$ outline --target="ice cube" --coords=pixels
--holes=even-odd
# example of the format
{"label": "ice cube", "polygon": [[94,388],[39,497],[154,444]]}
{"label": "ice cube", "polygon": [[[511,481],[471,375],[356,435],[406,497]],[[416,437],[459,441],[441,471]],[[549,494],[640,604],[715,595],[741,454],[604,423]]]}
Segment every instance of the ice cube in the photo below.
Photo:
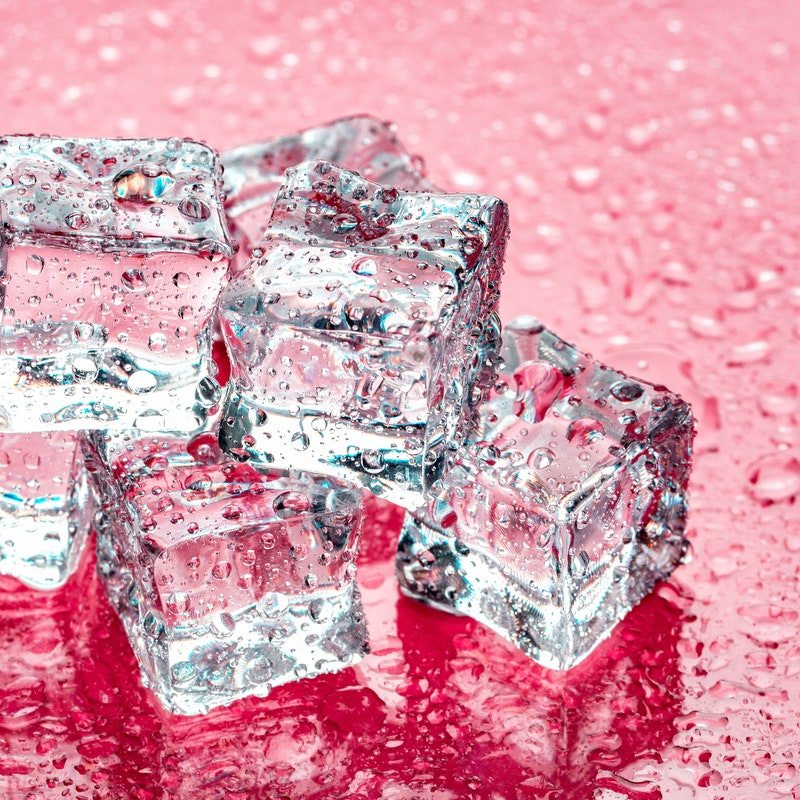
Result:
{"label": "ice cube", "polygon": [[362,493],[328,478],[257,473],[248,465],[221,460],[215,437],[203,432],[188,442],[170,438],[132,438],[121,448],[120,440],[95,433],[87,440],[92,473],[105,501],[98,539],[99,569],[112,602],[122,620],[141,667],[143,680],[173,713],[196,714],[249,695],[263,696],[278,684],[344,668],[358,661],[368,651],[364,618],[355,578],[355,554],[361,529]]}
{"label": "ice cube", "polygon": [[481,408],[479,425],[448,476],[449,482],[416,517],[407,515],[398,553],[398,576],[405,593],[441,608],[466,614],[487,624],[545,666],[564,669],[580,662],[633,606],[676,567],[685,553],[686,489],[690,468],[694,424],[690,406],[666,389],[633,379],[601,364],[571,346],[530,318],[521,318],[503,329],[503,366],[494,395]]}
{"label": "ice cube", "polygon": [[34,588],[53,589],[63,585],[76,568],[90,529],[94,508],[77,434],[72,432],[0,434],[0,445],[0,573],[7,574]]}
{"label": "ice cube", "polygon": [[203,409],[219,396],[210,361],[210,318],[233,251],[222,210],[220,169],[214,150],[188,140],[120,140],[11,136],[0,139],[0,210],[4,236],[0,246],[4,300],[0,355],[0,425],[11,432],[110,427],[182,431],[196,428]]}
{"label": "ice cube", "polygon": [[243,264],[253,247],[262,237],[270,217],[271,211],[286,170],[305,161],[324,160],[353,171],[374,182],[411,190],[432,189],[432,185],[425,179],[422,160],[409,154],[400,143],[392,125],[368,115],[357,115],[340,119],[293,134],[263,142],[242,146],[222,153],[221,160],[224,167],[225,206],[233,234],[240,243],[239,262]]}
{"label": "ice cube", "polygon": [[349,481],[360,481],[374,493],[412,509],[421,505],[424,488],[439,477],[472,420],[474,407],[492,378],[497,322],[496,309],[507,231],[507,207],[501,200],[485,195],[410,193],[377,184],[325,162],[309,162],[288,171],[267,232],[247,269],[234,278],[221,297],[220,314],[232,361],[232,388],[220,434],[224,450],[251,463],[334,475]]}

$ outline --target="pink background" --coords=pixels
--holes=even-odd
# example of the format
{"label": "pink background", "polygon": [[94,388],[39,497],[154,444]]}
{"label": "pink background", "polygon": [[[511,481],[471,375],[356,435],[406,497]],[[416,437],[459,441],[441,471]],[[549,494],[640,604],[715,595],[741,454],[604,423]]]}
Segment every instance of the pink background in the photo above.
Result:
{"label": "pink background", "polygon": [[633,613],[588,663],[563,677],[530,663],[481,626],[428,611],[397,595],[391,561],[399,515],[380,506],[366,537],[360,570],[374,652],[358,669],[279,689],[266,702],[247,701],[199,720],[168,719],[138,685],[132,656],[88,565],[67,591],[40,596],[3,580],[0,595],[0,793],[4,798],[150,800],[165,798],[433,798],[593,798],[800,798],[800,513],[800,354],[800,4],[787,0],[719,2],[652,0],[516,2],[309,3],[184,1],[153,4],[109,2],[14,3],[2,9],[0,109],[6,131],[88,135],[193,136],[223,147],[271,136],[361,110],[394,119],[405,144],[425,157],[433,181],[448,188],[494,192],[510,202],[513,228],[503,303],[504,314],[535,313],[569,340],[627,370],[667,384],[693,401],[700,421],[690,519],[694,559]]}

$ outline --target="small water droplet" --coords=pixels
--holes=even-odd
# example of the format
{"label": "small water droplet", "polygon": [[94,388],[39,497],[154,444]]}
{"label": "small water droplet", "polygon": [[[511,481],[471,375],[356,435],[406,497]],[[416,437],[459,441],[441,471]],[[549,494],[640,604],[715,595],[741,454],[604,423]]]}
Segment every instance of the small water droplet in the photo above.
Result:
{"label": "small water droplet", "polygon": [[27,257],[26,262],[26,268],[29,275],[40,275],[44,268],[44,259],[40,256],[32,254]]}
{"label": "small water droplet", "polygon": [[146,370],[137,370],[128,377],[127,384],[129,390],[134,393],[146,393],[156,388],[158,382],[155,376],[150,372]]}
{"label": "small water droplet", "polygon": [[68,227],[74,230],[81,230],[86,228],[90,225],[90,221],[89,217],[82,213],[78,212],[74,212],[66,216],[65,221]]}
{"label": "small water droplet", "polygon": [[207,204],[198,198],[190,197],[181,201],[178,206],[179,212],[188,219],[200,221],[210,218],[211,211]]}

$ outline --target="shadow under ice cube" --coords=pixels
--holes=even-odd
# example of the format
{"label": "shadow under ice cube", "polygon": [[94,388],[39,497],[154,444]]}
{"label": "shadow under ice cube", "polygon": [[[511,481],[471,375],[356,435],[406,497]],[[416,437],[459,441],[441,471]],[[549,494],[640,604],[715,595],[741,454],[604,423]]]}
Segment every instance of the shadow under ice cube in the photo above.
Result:
{"label": "shadow under ice cube", "polygon": [[355,172],[374,182],[409,190],[432,189],[431,184],[425,179],[421,159],[411,156],[403,147],[390,124],[368,115],[355,115],[264,142],[241,146],[222,153],[221,160],[224,167],[225,208],[234,235],[241,244],[239,256],[248,255],[263,235],[286,170],[306,161],[323,160]]}
{"label": "shadow under ice cube", "polygon": [[277,684],[344,668],[358,661],[367,651],[365,621],[355,580],[355,556],[361,527],[362,493],[326,478],[256,473],[249,465],[221,461],[202,433],[188,444],[168,439],[135,440],[109,456],[95,433],[90,444],[90,459],[99,487],[116,487],[105,491],[104,519],[98,538],[99,566],[112,602],[119,613],[141,667],[143,679],[170,711],[194,715],[250,695],[264,696]]}
{"label": "shadow under ice cube", "polygon": [[206,146],[186,140],[117,140],[11,136],[0,139],[0,214],[2,221],[0,260],[4,290],[0,358],[0,423],[8,432],[118,427],[181,431],[196,429],[201,410],[219,398],[210,357],[210,318],[233,251],[222,210],[220,169],[215,153]]}
{"label": "shadow under ice cube", "polygon": [[222,323],[232,362],[232,387],[220,432],[222,447],[236,458],[259,465],[329,474],[364,484],[370,491],[411,509],[422,505],[425,489],[440,476],[473,420],[474,409],[493,377],[497,325],[496,310],[508,224],[507,205],[492,196],[398,191],[324,162],[310,162],[287,171],[267,232],[246,271],[237,275],[221,296]]}
{"label": "shadow under ice cube", "polygon": [[545,666],[566,669],[581,661],[629,610],[680,562],[685,552],[686,488],[690,468],[694,423],[689,405],[663,387],[638,381],[592,360],[530,318],[520,318],[504,329],[501,372],[494,395],[480,408],[480,423],[437,496],[415,517],[407,514],[396,563],[401,586],[407,594],[444,609],[463,613],[487,624]]}
{"label": "shadow under ice cube", "polygon": [[76,567],[90,530],[94,508],[77,434],[72,432],[0,434],[0,573],[7,574],[36,589],[56,589],[65,583]]}

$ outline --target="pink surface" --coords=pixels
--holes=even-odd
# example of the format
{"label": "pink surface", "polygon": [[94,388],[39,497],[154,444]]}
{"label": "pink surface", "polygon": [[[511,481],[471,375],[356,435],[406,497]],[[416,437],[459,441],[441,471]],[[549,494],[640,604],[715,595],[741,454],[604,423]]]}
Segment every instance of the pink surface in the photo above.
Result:
{"label": "pink surface", "polygon": [[374,652],[358,669],[278,689],[267,701],[246,701],[202,720],[169,719],[136,682],[133,658],[88,566],[67,591],[45,598],[3,581],[0,600],[0,796],[12,798],[100,798],[147,800],[166,798],[576,798],[800,798],[800,602],[800,353],[800,70],[800,5],[792,2],[595,2],[354,4],[218,3],[189,1],[153,5],[105,2],[15,4],[4,9],[2,123],[8,130],[83,135],[188,135],[223,147],[292,130],[358,110],[394,118],[405,143],[426,157],[431,178],[441,186],[494,192],[510,202],[513,228],[503,304],[504,314],[534,313],[581,348],[686,394],[700,418],[690,523],[694,559],[631,615],[592,659],[567,677],[539,669],[475,623],[436,614],[398,597],[390,565],[398,513],[382,506],[367,534],[360,570]]}

